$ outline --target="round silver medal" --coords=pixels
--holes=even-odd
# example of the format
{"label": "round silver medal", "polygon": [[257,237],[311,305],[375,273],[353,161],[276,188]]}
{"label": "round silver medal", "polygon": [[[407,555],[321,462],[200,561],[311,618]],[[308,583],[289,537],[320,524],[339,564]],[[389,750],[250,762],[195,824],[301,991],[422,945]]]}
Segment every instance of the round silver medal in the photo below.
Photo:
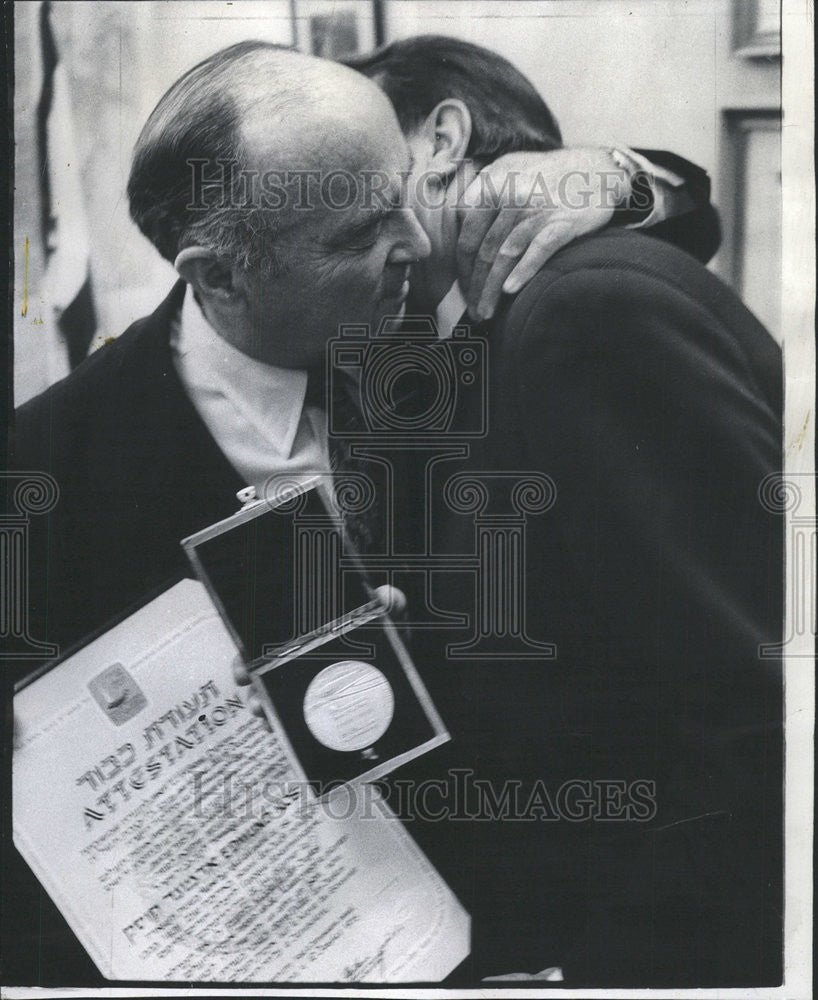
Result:
{"label": "round silver medal", "polygon": [[388,680],[382,672],[370,664],[354,660],[343,660],[332,664],[323,669],[313,678],[305,694],[303,709],[306,723],[313,736],[323,745],[333,750],[354,751],[369,747],[384,734],[392,719],[394,710],[394,694]]}

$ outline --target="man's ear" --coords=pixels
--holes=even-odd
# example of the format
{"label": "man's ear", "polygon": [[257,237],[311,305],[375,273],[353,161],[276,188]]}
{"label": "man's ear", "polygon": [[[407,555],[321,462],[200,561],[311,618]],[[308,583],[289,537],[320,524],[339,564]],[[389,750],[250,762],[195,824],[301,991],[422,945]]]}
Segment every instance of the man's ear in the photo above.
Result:
{"label": "man's ear", "polygon": [[240,293],[234,278],[233,269],[222,261],[211,251],[205,248],[195,246],[182,249],[173,263],[178,274],[193,287],[196,292],[206,301],[215,299],[226,305]]}
{"label": "man's ear", "polygon": [[441,175],[441,180],[447,183],[460,166],[461,161],[465,159],[471,137],[472,125],[471,115],[465,103],[458,99],[448,98],[440,102],[427,117],[423,127],[433,151],[428,165],[430,170]]}

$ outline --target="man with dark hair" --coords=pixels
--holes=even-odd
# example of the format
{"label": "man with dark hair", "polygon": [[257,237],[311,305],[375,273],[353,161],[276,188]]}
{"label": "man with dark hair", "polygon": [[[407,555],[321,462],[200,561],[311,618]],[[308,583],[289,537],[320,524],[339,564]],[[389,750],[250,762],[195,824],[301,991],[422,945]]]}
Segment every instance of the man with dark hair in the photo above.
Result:
{"label": "man with dark hair", "polygon": [[[618,228],[587,236],[562,250],[486,325],[488,385],[458,383],[459,422],[469,427],[487,404],[489,429],[464,458],[441,460],[418,471],[417,482],[430,498],[433,548],[437,560],[473,551],[474,509],[454,503],[453,483],[483,483],[486,516],[509,514],[509,483],[532,472],[553,485],[554,506],[526,518],[525,576],[515,582],[526,601],[513,611],[532,642],[555,644],[554,654],[522,659],[501,635],[483,635],[486,658],[450,659],[445,645],[463,633],[418,635],[414,647],[428,686],[454,737],[448,747],[401,770],[403,782],[471,776],[473,797],[450,804],[449,820],[409,823],[420,844],[456,888],[473,917],[473,951],[465,977],[533,978],[546,966],[570,985],[655,987],[773,986],[782,977],[782,675],[774,651],[783,634],[782,522],[759,502],[759,488],[782,465],[782,374],[780,349],[734,294],[687,253],[649,235]],[[477,168],[469,156],[494,131],[468,97],[502,77],[507,101],[525,89],[506,60],[464,43],[431,38],[397,42],[357,65],[397,101],[415,163],[417,210],[433,249],[413,270],[420,306],[437,314],[441,336],[466,317],[457,284],[458,188],[471,184]],[[503,601],[498,591],[488,599],[469,574],[435,576],[434,607],[476,621],[479,600]],[[514,121],[521,151],[559,134],[551,116],[532,100]],[[518,818],[497,819],[511,801]]]}
{"label": "man with dark hair", "polygon": [[374,80],[390,98],[404,134],[413,134],[443,98],[460,100],[473,110],[471,133],[465,156],[484,166],[506,153],[524,150],[552,150],[563,146],[558,124],[535,88],[512,64],[494,52],[456,38],[428,35],[395,42],[371,53],[349,57],[343,62]]}
{"label": "man with dark hair", "polygon": [[[377,83],[391,99],[404,134],[411,137],[446,125],[431,113],[445,101],[450,110],[457,103],[469,109],[469,134],[461,154],[481,172],[467,183],[461,174],[449,174],[467,191],[462,199],[458,252],[458,279],[473,316],[489,319],[502,291],[517,292],[533,277],[552,253],[571,239],[592,231],[587,210],[549,215],[536,210],[550,199],[577,209],[590,205],[610,209],[587,200],[590,190],[572,192],[562,183],[574,170],[587,186],[597,167],[597,150],[566,150],[543,161],[523,154],[562,150],[562,135],[553,114],[529,80],[502,56],[472,43],[450,37],[426,35],[396,41],[371,53],[346,58],[345,62]],[[711,203],[708,174],[675,154],[654,150],[613,150],[609,166],[628,164],[631,191],[604,220],[613,226],[650,228],[652,234],[678,245],[706,264],[718,248],[721,234],[717,215]],[[515,197],[496,215],[484,210],[494,192],[516,181]],[[536,191],[528,186],[531,179],[538,186]]]}

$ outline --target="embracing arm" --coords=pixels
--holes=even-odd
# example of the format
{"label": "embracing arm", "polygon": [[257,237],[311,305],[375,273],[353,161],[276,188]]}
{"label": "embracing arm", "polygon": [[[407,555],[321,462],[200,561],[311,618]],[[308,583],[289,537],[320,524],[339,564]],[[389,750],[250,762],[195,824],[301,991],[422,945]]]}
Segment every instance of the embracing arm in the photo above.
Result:
{"label": "embracing arm", "polygon": [[628,208],[615,216],[615,224],[636,224],[650,230],[650,235],[664,240],[686,251],[703,263],[707,263],[718,250],[721,240],[721,228],[718,214],[711,202],[711,182],[707,171],[677,154],[665,151],[640,149],[635,151],[645,162],[645,177],[631,181],[648,190],[648,197],[643,199],[650,206],[651,199],[659,210],[658,214],[638,212],[632,222],[628,222]]}
{"label": "embracing arm", "polygon": [[483,168],[462,196],[459,206],[461,225],[457,249],[459,282],[473,316],[484,320],[493,314],[502,292],[513,293],[526,285],[554,253],[576,238],[609,226],[648,228],[651,234],[677,245],[706,263],[717,249],[721,238],[718,216],[710,201],[710,184],[707,172],[677,155],[660,151],[573,147],[543,152],[509,153]]}

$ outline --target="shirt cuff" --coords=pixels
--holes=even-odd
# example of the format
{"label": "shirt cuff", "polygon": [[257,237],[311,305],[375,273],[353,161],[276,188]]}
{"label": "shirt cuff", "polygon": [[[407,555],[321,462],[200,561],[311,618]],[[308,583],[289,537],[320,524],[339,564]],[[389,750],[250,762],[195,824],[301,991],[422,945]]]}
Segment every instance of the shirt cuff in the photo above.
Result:
{"label": "shirt cuff", "polygon": [[612,149],[612,155],[618,166],[627,171],[631,180],[631,196],[625,208],[625,216],[620,223],[626,228],[648,228],[688,209],[678,202],[688,200],[684,193],[685,180],[673,171],[653,163],[644,156],[626,147]]}

